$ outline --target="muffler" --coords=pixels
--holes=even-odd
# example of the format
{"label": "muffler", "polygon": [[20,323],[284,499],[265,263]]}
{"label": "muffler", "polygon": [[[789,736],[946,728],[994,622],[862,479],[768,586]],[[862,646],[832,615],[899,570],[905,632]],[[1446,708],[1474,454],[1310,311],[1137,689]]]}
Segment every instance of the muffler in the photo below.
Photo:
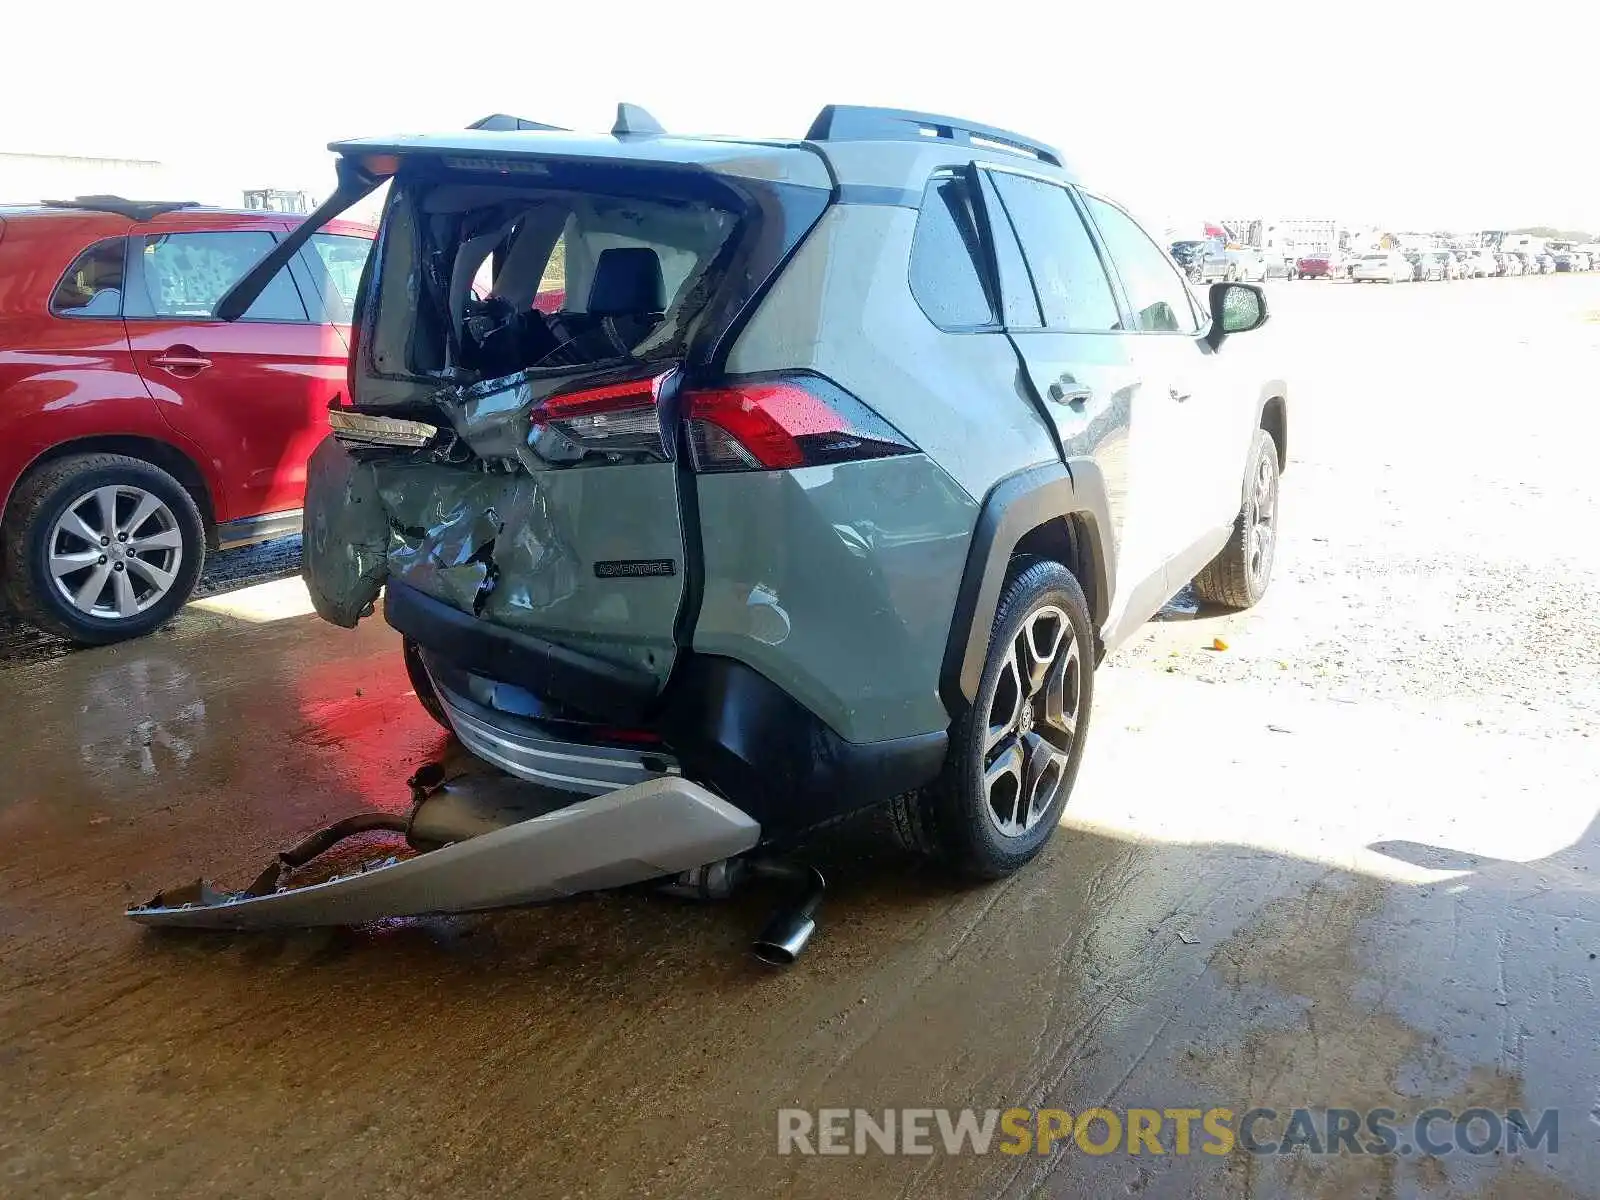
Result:
{"label": "muffler", "polygon": [[772,966],[792,966],[816,930],[815,916],[825,891],[825,879],[817,869],[763,859],[733,858],[703,865],[682,873],[656,887],[660,893],[693,900],[725,900],[751,877],[770,879],[789,885],[797,892],[797,898],[775,911],[752,944],[752,952],[758,960]]}

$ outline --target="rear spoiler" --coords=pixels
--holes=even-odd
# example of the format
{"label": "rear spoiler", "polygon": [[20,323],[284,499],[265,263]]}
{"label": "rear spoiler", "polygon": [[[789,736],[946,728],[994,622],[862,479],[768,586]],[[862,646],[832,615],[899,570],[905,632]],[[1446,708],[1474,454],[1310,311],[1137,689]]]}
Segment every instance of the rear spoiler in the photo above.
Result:
{"label": "rear spoiler", "polygon": [[[231,322],[239,319],[276,275],[316,231],[376,189],[397,168],[397,160],[384,155],[375,155],[359,160],[341,155],[336,164],[338,188],[220,298],[213,315],[218,319]],[[657,136],[665,131],[643,107],[619,102],[612,133],[616,136]],[[474,123],[468,128],[493,131],[554,131],[562,128],[506,114],[492,114]]]}
{"label": "rear spoiler", "polygon": [[312,236],[331,220],[375,190],[393,171],[373,171],[373,159],[366,162],[341,156],[336,163],[338,185],[333,193],[261,259],[221,297],[213,314],[222,321],[236,321],[243,315],[272,279]]}

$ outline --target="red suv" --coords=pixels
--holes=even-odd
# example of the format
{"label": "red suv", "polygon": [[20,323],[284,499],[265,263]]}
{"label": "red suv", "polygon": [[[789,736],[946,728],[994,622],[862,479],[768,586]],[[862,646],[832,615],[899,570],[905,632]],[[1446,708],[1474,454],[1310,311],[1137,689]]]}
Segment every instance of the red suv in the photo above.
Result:
{"label": "red suv", "polygon": [[327,406],[345,387],[349,317],[373,230],[337,221],[314,236],[235,324],[212,320],[211,311],[226,289],[298,222],[294,216],[96,198],[28,207],[0,207],[0,580],[14,610],[45,628],[84,643],[107,643],[143,634],[165,621],[187,600],[207,552],[299,531],[307,457],[327,433]]}

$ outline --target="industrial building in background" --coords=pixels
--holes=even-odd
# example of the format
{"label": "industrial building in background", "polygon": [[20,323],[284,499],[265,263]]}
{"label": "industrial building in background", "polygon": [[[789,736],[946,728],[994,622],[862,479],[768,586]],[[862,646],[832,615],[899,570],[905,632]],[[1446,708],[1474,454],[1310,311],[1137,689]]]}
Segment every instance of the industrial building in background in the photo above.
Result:
{"label": "industrial building in background", "polygon": [[0,152],[0,202],[26,203],[94,194],[113,194],[144,198],[164,196],[171,192],[169,167],[155,160],[25,153]]}

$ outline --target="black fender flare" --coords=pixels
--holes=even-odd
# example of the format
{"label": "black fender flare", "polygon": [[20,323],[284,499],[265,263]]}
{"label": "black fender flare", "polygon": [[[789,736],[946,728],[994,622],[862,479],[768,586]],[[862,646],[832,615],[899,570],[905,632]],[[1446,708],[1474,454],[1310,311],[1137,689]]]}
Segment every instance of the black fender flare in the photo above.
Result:
{"label": "black fender flare", "polygon": [[1054,518],[1074,516],[1087,541],[1083,556],[1093,576],[1086,590],[1096,634],[1104,626],[1115,581],[1114,534],[1104,476],[1092,458],[1071,458],[1067,463],[1053,462],[1029,468],[1004,478],[986,494],[975,526],[957,598],[940,677],[940,696],[952,717],[968,708],[976,697],[988,649],[989,636],[1015,548],[1027,533]]}
{"label": "black fender flare", "polygon": [[[1266,429],[1274,435],[1278,450],[1280,474],[1286,469],[1288,456],[1289,415],[1288,387],[1282,379],[1271,379],[1262,383],[1257,400],[1255,420],[1251,430]],[[1273,424],[1268,424],[1267,413],[1268,406],[1276,403],[1281,414],[1281,420]],[[1241,480],[1241,504],[1249,492],[1248,465]]]}

